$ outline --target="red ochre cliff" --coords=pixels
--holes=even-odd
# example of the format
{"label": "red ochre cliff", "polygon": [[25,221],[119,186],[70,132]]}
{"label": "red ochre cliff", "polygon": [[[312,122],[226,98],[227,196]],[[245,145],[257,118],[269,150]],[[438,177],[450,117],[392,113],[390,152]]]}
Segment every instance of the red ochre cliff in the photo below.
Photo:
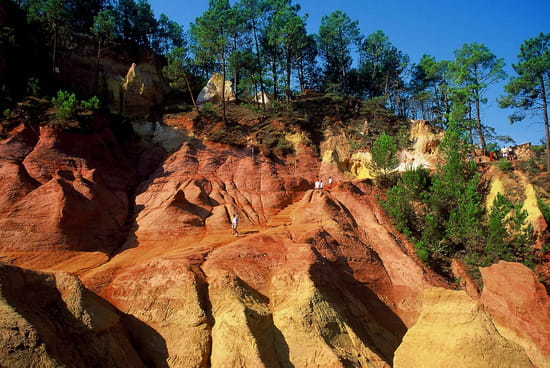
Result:
{"label": "red ochre cliff", "polygon": [[[0,366],[85,367],[517,367],[550,367],[550,297],[530,270],[520,265],[502,262],[482,270],[484,291],[468,294],[447,283],[417,260],[412,245],[395,230],[377,203],[375,189],[366,182],[351,182],[330,163],[320,162],[305,145],[295,142],[296,159],[288,162],[242,148],[189,139],[162,160],[156,147],[138,143],[122,146],[107,124],[91,133],[62,132],[48,127],[15,126],[0,144]],[[334,173],[335,185],[324,190],[312,190],[312,183],[320,173]],[[239,236],[231,235],[230,216],[239,214]]]}

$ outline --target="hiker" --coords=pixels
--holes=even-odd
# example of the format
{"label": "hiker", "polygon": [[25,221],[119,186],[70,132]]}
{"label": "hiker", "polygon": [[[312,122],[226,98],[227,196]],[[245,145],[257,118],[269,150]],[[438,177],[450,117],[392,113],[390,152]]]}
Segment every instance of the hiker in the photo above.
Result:
{"label": "hiker", "polygon": [[232,232],[234,236],[238,236],[238,230],[237,232],[238,222],[238,215],[236,214],[234,214],[232,218],[231,223]]}
{"label": "hiker", "polygon": [[324,182],[322,181],[320,181],[319,185],[319,189],[323,190],[324,188]]}
{"label": "hiker", "polygon": [[320,188],[320,181],[318,180],[315,181],[314,189],[317,190]]}
{"label": "hiker", "polygon": [[333,180],[331,176],[329,176],[328,181],[328,189],[331,189],[333,182]]}

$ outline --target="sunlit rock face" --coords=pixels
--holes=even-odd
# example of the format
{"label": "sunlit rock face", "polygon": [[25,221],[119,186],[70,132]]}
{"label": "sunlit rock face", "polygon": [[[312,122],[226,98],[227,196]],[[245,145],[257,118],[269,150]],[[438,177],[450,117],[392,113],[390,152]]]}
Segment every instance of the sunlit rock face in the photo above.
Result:
{"label": "sunlit rock face", "polygon": [[481,269],[484,286],[481,299],[486,309],[491,315],[500,334],[505,337],[516,342],[523,347],[536,367],[550,367],[550,299],[543,285],[539,282],[533,272],[522,264],[501,261],[497,264]]}
{"label": "sunlit rock face", "polygon": [[155,64],[143,63],[136,64],[134,62],[130,67],[127,73],[124,81],[122,85],[123,93],[123,102],[122,112],[127,116],[133,118],[147,116],[153,106],[160,104],[163,100],[165,95],[168,91],[168,88],[157,68]]}
{"label": "sunlit rock face", "polygon": [[52,274],[36,272],[0,264],[0,365],[7,367],[56,367],[60,366],[81,367],[99,366],[108,367],[146,367],[132,342],[129,332],[125,327],[124,316],[112,306],[85,288],[76,276],[64,273]]}
{"label": "sunlit rock face", "polygon": [[[193,119],[175,117],[164,126],[147,125],[140,134],[157,148],[121,145],[107,127],[92,134],[70,133],[48,128],[34,131],[22,126],[14,128],[0,146],[0,204],[0,261],[28,269],[0,264],[1,305],[0,365],[11,367],[19,360],[30,366],[67,366],[230,367],[392,367],[442,366],[503,367],[545,367],[547,360],[547,296],[530,271],[515,264],[496,265],[483,270],[484,293],[467,295],[432,272],[416,258],[414,246],[394,228],[377,201],[377,189],[367,182],[348,182],[334,161],[316,158],[296,137],[289,139],[297,147],[295,156],[271,158],[250,150],[191,138]],[[314,180],[332,175],[336,182],[323,190],[312,190]],[[239,214],[238,236],[231,235],[230,216]],[[185,127],[183,136],[172,130]]]}
{"label": "sunlit rock face", "polygon": [[[225,81],[225,85],[226,86],[222,87],[223,83],[223,76],[218,73],[214,73],[207,83],[207,85],[202,89],[197,98],[197,104],[202,105],[208,102],[217,103],[222,101],[222,90],[224,93],[224,97],[225,101],[230,101],[235,100],[235,95],[232,86],[232,82],[228,80]],[[225,88],[225,91],[222,89]]]}
{"label": "sunlit rock face", "polygon": [[503,337],[498,331],[490,317],[479,303],[473,300],[463,291],[454,291],[437,288],[425,290],[423,301],[422,312],[416,324],[406,333],[401,344],[395,353],[394,367],[496,367],[534,367],[524,349],[516,343]]}
{"label": "sunlit rock face", "polygon": [[12,137],[6,140],[2,148],[5,154],[1,159],[0,174],[3,178],[2,185],[4,190],[0,197],[5,206],[0,215],[0,247],[3,251],[50,249],[83,250],[96,250],[109,251],[120,244],[126,236],[124,226],[128,213],[128,193],[137,177],[127,158],[117,146],[117,142],[108,128],[93,134],[66,132],[47,127],[41,127],[35,140],[24,139],[28,128],[14,132]]}

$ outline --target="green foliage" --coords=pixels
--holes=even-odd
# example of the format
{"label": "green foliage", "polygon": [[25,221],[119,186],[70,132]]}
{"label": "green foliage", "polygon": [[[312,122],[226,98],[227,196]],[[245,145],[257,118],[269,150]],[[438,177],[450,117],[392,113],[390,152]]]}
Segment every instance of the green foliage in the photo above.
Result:
{"label": "green foliage", "polygon": [[77,118],[77,113],[83,109],[86,110],[98,110],[101,104],[99,98],[95,96],[86,101],[87,100],[78,101],[75,94],[65,91],[61,90],[57,92],[57,96],[52,98],[52,103],[56,111],[56,118],[60,121],[66,121]]}
{"label": "green foliage", "polygon": [[483,263],[487,265],[495,263],[499,260],[526,262],[531,262],[532,255],[531,244],[533,240],[533,230],[531,225],[526,223],[528,215],[527,211],[523,210],[520,205],[514,205],[505,197],[499,193],[496,197],[488,216],[487,226],[488,230],[484,259]]}
{"label": "green foliage", "polygon": [[[470,104],[475,116],[475,127],[479,141],[483,151],[487,151],[485,139],[485,134],[481,120],[480,104],[487,102],[485,97],[488,86],[492,85],[505,78],[506,74],[504,70],[504,60],[495,56],[484,44],[473,43],[465,44],[459,49],[455,51],[455,59],[451,66],[452,76],[453,80],[456,84],[456,90],[461,92],[462,105]],[[458,119],[454,121],[461,122]]]}
{"label": "green foliage", "polygon": [[78,105],[75,93],[70,93],[66,91],[57,91],[57,97],[52,97],[52,103],[56,110],[56,116],[58,120],[65,121],[70,119],[75,116]]}
{"label": "green foliage", "polygon": [[542,213],[544,218],[547,223],[550,223],[550,205],[546,204],[541,198],[538,198],[537,201],[538,207],[541,212]]}
{"label": "green foliage", "polygon": [[3,110],[3,117],[7,119],[9,119],[13,117],[13,112],[8,108],[7,108]]}
{"label": "green foliage", "polygon": [[35,77],[30,77],[27,82],[27,88],[26,90],[28,95],[33,96],[39,96],[40,92],[40,86],[39,79]]}
{"label": "green foliage", "polygon": [[100,101],[98,97],[96,96],[92,96],[88,101],[82,100],[81,103],[82,107],[87,110],[99,110],[100,108]]}
{"label": "green foliage", "polygon": [[396,154],[397,152],[397,146],[393,138],[384,133],[378,137],[373,144],[371,151],[372,157],[371,166],[375,171],[380,172],[385,176],[393,169],[397,166],[399,160]]}
{"label": "green foliage", "polygon": [[359,75],[363,82],[361,94],[371,98],[382,96],[387,96],[391,93],[390,86],[396,86],[404,84],[401,76],[409,62],[409,57],[400,51],[389,42],[389,37],[380,30],[377,31],[367,36],[361,45],[359,51],[361,58],[361,63],[359,67]]}
{"label": "green foliage", "polygon": [[[513,108],[514,112],[509,117],[511,123],[519,122],[530,116],[534,116],[544,121],[544,127],[546,134],[546,146],[550,148],[550,143],[548,140],[549,125],[547,97],[548,84],[550,76],[550,33],[541,33],[536,37],[525,41],[520,47],[520,52],[518,56],[518,63],[513,65],[513,69],[518,75],[509,79],[508,84],[504,87],[506,94],[498,100],[500,107],[505,108]],[[547,152],[546,166],[550,168],[550,152]]]}
{"label": "green foliage", "polygon": [[397,138],[397,144],[398,148],[402,150],[405,149],[409,149],[411,146],[411,142],[409,138],[409,130],[407,126],[406,125],[402,125],[399,130],[399,132]]}
{"label": "green foliage", "polygon": [[538,163],[537,163],[536,159],[532,158],[526,161],[519,161],[518,164],[519,168],[523,171],[527,173],[532,175],[536,175],[540,174],[541,170]]}
{"label": "green foliage", "polygon": [[500,159],[497,163],[497,167],[504,172],[509,172],[513,170],[512,164],[508,160],[504,159]]}
{"label": "green foliage", "polygon": [[352,45],[360,46],[361,36],[357,21],[352,21],[349,16],[340,10],[337,10],[327,16],[323,16],[319,28],[318,36],[319,54],[325,65],[324,76],[324,84],[337,86],[336,90],[342,92],[346,92],[346,82],[345,77],[349,71],[352,63],[351,50]]}
{"label": "green foliage", "polygon": [[110,9],[100,11],[94,18],[94,23],[90,30],[93,35],[98,39],[101,44],[107,41],[112,40],[116,37],[116,15],[114,11]]}

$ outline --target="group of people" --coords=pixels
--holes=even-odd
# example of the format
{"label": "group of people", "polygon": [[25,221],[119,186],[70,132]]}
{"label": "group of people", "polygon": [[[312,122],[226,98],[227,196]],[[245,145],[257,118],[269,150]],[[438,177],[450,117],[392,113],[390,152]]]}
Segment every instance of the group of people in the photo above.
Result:
{"label": "group of people", "polygon": [[509,147],[507,147],[505,146],[500,149],[502,157],[503,158],[509,161],[516,159],[516,156],[513,148],[511,147],[513,146],[507,146]]}
{"label": "group of people", "polygon": [[[315,181],[314,185],[314,189],[319,190],[323,190],[325,186],[323,181],[319,178]],[[329,176],[327,184],[328,184],[328,189],[330,189],[332,187],[333,181],[332,177],[330,176]]]}

